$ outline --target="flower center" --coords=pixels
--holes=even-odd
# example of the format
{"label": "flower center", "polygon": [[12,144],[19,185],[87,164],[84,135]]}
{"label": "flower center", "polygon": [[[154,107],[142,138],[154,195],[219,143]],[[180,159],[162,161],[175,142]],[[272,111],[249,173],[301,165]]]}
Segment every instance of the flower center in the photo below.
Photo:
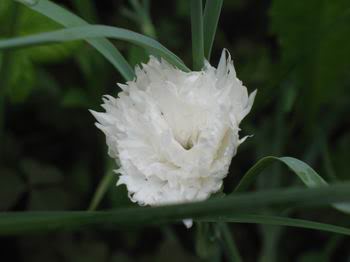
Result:
{"label": "flower center", "polygon": [[198,130],[172,130],[176,132],[174,132],[174,139],[186,150],[190,150],[196,143],[198,138],[198,134],[199,134]]}
{"label": "flower center", "polygon": [[184,144],[180,143],[183,147],[184,149],[189,150],[193,147],[193,141],[192,140],[188,140],[187,143]]}

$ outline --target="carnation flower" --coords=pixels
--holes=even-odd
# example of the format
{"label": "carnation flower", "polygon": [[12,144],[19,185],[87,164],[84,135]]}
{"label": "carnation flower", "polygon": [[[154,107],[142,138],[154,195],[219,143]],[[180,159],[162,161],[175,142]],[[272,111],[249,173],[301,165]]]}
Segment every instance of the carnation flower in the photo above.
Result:
{"label": "carnation flower", "polygon": [[249,112],[253,104],[256,91],[249,95],[246,88],[237,77],[232,60],[228,52],[224,50],[217,68],[212,67],[207,61],[202,71],[190,72],[184,72],[174,67],[164,60],[155,58],[151,56],[149,62],[135,69],[136,76],[135,80],[119,85],[122,89],[117,98],[110,96],[104,96],[102,107],[107,111],[102,113],[91,111],[99,123],[95,125],[105,133],[110,156],[118,161],[120,165],[118,185],[125,184],[131,200],[141,205],[149,205],[153,206],[174,203],[180,203],[204,200],[221,188],[224,178],[227,174],[232,157],[236,154],[237,148],[245,139],[239,139],[239,125],[241,121]]}

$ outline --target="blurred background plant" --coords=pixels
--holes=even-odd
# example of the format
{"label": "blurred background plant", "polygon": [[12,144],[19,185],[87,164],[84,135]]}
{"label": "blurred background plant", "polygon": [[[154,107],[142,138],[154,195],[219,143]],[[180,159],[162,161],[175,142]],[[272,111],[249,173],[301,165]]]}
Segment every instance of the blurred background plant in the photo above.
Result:
{"label": "blurred background plant", "polygon": [[[268,1],[226,0],[223,6],[210,61],[215,65],[223,48],[227,48],[232,54],[238,75],[250,91],[260,90],[252,113],[243,122],[245,134],[255,134],[239,150],[230,167],[230,173],[225,180],[225,191],[230,192],[248,168],[260,158],[267,155],[290,155],[301,159],[314,167],[328,181],[340,181],[350,179],[349,155],[350,145],[350,4],[349,0],[299,1],[275,0]],[[99,109],[102,94],[117,95],[119,90],[115,83],[124,81],[120,74],[104,58],[85,42],[78,41],[0,52],[0,211],[47,210],[75,210],[86,209],[99,182],[106,172],[110,172],[103,134],[94,127],[95,120],[86,109]],[[181,225],[172,226],[120,229],[112,231],[97,228],[76,232],[58,232],[0,239],[2,261],[171,261],[197,261],[192,233]],[[90,23],[112,25],[133,30],[155,38],[183,59],[186,64],[191,64],[190,4],[187,0],[169,1],[55,0]],[[234,224],[229,227],[244,261],[319,261],[350,261],[349,238],[316,231],[256,225]],[[0,37],[7,38],[54,30],[63,27],[51,20],[11,0],[0,0]],[[276,188],[300,183],[278,166],[273,166],[264,172],[254,186],[258,189]],[[348,218],[330,209],[319,209],[293,211],[295,216],[326,222],[337,221],[348,224]],[[113,181],[100,207],[110,209],[131,205],[124,187],[115,187]],[[112,41],[132,65],[147,61],[147,51],[124,42]],[[274,213],[267,209],[266,214]]]}

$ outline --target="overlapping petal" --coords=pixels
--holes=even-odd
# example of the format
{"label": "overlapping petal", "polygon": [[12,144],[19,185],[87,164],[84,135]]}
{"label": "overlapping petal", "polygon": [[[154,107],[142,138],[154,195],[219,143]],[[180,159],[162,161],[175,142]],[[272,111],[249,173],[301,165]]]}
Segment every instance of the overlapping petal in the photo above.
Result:
{"label": "overlapping petal", "polygon": [[224,49],[217,69],[207,63],[202,71],[196,72],[184,72],[174,67],[163,60],[151,57],[148,63],[136,68],[136,79],[120,86],[123,90],[117,98],[105,95],[103,107],[106,111],[102,113],[91,111],[97,120],[97,126],[105,133],[110,156],[118,160],[121,166],[118,171],[120,175],[118,185],[125,184],[131,200],[142,205],[157,205],[204,200],[220,189],[223,179],[227,174],[232,157],[236,154],[238,146],[242,142],[239,138],[239,125],[241,121],[249,112],[253,104],[256,91],[249,95],[246,88],[237,77],[230,55]]}

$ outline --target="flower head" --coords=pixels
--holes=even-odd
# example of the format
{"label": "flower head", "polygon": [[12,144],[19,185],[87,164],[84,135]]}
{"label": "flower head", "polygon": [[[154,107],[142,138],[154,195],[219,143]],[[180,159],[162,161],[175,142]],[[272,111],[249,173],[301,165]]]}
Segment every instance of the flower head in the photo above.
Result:
{"label": "flower head", "polygon": [[256,92],[248,96],[247,89],[237,77],[229,52],[223,51],[218,67],[214,68],[207,61],[202,71],[194,72],[184,72],[174,67],[163,60],[151,57],[148,63],[136,68],[136,79],[125,84],[119,84],[122,90],[117,98],[105,95],[103,107],[106,112],[102,113],[91,111],[98,121],[97,127],[105,133],[111,157],[119,160],[120,164],[118,185],[125,184],[128,190],[130,199],[142,205],[157,205],[204,200],[220,189],[223,179],[227,174],[231,160],[243,139],[239,139],[239,125],[241,121],[249,112],[252,106]]}

